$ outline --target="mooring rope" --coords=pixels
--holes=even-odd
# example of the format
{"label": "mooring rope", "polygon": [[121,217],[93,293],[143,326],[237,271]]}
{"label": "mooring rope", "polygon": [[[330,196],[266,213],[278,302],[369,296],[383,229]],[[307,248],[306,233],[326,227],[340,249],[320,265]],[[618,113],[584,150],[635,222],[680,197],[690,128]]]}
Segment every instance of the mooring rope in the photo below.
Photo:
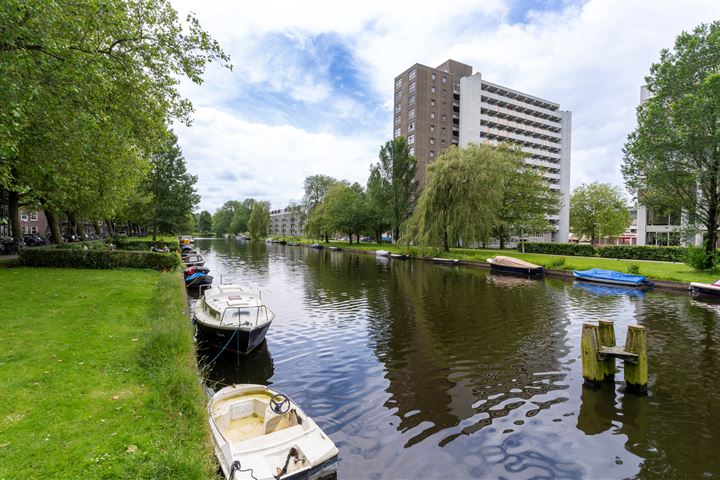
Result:
{"label": "mooring rope", "polygon": [[233,334],[225,345],[210,362],[207,363],[206,366],[209,366],[213,364],[225,350],[228,346],[237,333],[238,331],[239,330],[235,330]]}

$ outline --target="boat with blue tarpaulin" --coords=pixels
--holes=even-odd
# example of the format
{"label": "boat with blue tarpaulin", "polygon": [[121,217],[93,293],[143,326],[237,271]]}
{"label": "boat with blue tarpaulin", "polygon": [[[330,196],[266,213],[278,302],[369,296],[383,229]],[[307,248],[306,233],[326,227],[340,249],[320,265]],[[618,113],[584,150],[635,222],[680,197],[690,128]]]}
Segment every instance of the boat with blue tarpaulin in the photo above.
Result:
{"label": "boat with blue tarpaulin", "polygon": [[600,283],[620,285],[642,288],[651,288],[655,285],[644,277],[646,276],[630,274],[609,270],[595,268],[589,270],[573,272],[574,277],[578,280],[588,281]]}

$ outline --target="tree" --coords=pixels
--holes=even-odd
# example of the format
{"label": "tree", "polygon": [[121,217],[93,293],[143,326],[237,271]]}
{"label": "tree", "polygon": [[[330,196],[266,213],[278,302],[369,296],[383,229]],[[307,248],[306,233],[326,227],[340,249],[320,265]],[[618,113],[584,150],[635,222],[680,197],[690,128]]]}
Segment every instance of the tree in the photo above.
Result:
{"label": "tree", "polygon": [[177,143],[177,138],[174,133],[169,132],[163,148],[151,156],[151,169],[144,183],[143,187],[150,197],[153,214],[151,224],[154,241],[158,234],[177,234],[191,227],[189,220],[193,210],[200,200],[194,187],[197,177],[186,172],[185,160]]}
{"label": "tree", "polygon": [[523,160],[524,153],[520,149],[501,146],[505,156],[506,169],[503,173],[504,179],[498,187],[502,190],[502,199],[498,209],[497,223],[492,235],[499,240],[501,250],[505,247],[505,243],[513,235],[520,235],[531,232],[541,232],[550,230],[552,226],[547,216],[557,213],[560,206],[560,193],[550,188],[549,184],[542,174],[543,170],[528,164]]}
{"label": "tree", "polygon": [[448,251],[451,242],[463,241],[467,243],[488,241],[498,218],[498,212],[502,197],[501,184],[505,167],[505,153],[500,149],[487,145],[470,144],[466,149],[454,147],[449,148],[432,163],[428,167],[427,185],[420,195],[415,210],[406,227],[407,240]]}
{"label": "tree", "polygon": [[588,185],[584,184],[574,190],[570,199],[570,230],[578,237],[589,237],[593,245],[598,236],[616,237],[623,233],[630,224],[632,219],[626,202],[621,193],[619,188],[611,185],[594,182]]}
{"label": "tree", "polygon": [[244,208],[242,202],[232,200],[227,202],[214,213],[212,220],[212,228],[215,233],[219,237],[231,232],[230,226],[237,210]]}
{"label": "tree", "polygon": [[305,223],[304,231],[307,236],[314,239],[324,238],[326,242],[329,242],[330,229],[325,203],[317,204],[308,215],[306,225]]}
{"label": "tree", "polygon": [[371,172],[367,182],[366,191],[366,203],[368,219],[367,228],[374,237],[377,243],[381,242],[382,233],[391,228],[391,217],[390,204],[388,200],[388,191],[386,183],[381,176],[379,165],[371,166]]}
{"label": "tree", "polygon": [[198,218],[197,223],[199,231],[203,233],[207,233],[212,231],[212,217],[209,211],[204,210],[200,212]]}
{"label": "tree", "polygon": [[368,220],[367,208],[365,195],[361,186],[357,183],[350,185],[345,182],[340,182],[333,186],[328,192],[323,203],[326,207],[326,211],[328,226],[331,231],[339,231],[348,235],[350,243],[352,243],[354,233],[356,235],[358,244],[360,241],[360,233],[367,228]]}
{"label": "tree", "polygon": [[720,207],[720,23],[716,21],[710,24],[701,24],[691,33],[684,32],[677,37],[672,51],[665,49],[660,52],[660,61],[651,66],[650,73],[645,79],[651,97],[637,108],[637,128],[629,135],[625,146],[622,170],[628,189],[645,205],[659,209],[680,208],[685,211],[690,222],[704,225],[707,231],[706,251],[706,267],[712,267],[712,255],[716,247]]}
{"label": "tree", "polygon": [[27,194],[26,203],[40,203],[47,212],[63,211],[74,217],[81,214],[94,218],[113,215],[135,189],[138,175],[146,170],[148,155],[161,144],[168,121],[175,119],[188,123],[192,106],[179,93],[177,86],[183,76],[199,84],[206,64],[215,60],[227,65],[228,58],[191,15],[184,26],[168,1],[110,0],[100,3],[89,0],[44,2],[8,0],[0,8],[0,137],[0,185],[8,189],[14,199]]}
{"label": "tree", "polygon": [[417,165],[415,158],[410,153],[409,147],[404,137],[396,137],[381,147],[378,164],[372,166],[370,170],[376,170],[380,178],[379,184],[384,191],[388,210],[386,219],[392,228],[394,241],[397,242],[400,234],[400,225],[412,214],[418,184],[415,178]]}
{"label": "tree", "polygon": [[248,222],[248,227],[251,237],[256,239],[266,237],[268,232],[268,227],[270,222],[269,203],[264,201],[255,203],[252,209]]}
{"label": "tree", "polygon": [[339,182],[332,177],[325,175],[319,174],[306,177],[304,184],[304,192],[305,190],[304,202],[307,206],[309,210],[311,210],[321,203],[332,186]]}

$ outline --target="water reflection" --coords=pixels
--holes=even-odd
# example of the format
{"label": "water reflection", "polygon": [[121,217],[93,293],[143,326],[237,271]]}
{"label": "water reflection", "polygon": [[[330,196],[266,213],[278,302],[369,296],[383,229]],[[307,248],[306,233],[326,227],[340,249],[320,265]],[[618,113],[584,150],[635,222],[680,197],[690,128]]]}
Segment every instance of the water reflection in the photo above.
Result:
{"label": "water reflection", "polygon": [[[340,447],[340,477],[359,478],[629,478],[699,477],[720,475],[720,464],[713,447],[720,436],[720,417],[713,414],[720,392],[718,304],[704,303],[690,297],[657,292],[640,295],[602,291],[558,280],[499,276],[473,268],[449,268],[427,262],[380,260],[372,255],[220,240],[197,243],[214,274],[233,275],[262,289],[264,298],[277,315],[263,348],[254,358],[222,357],[207,373],[213,381],[268,383],[294,397]],[[650,380],[649,398],[624,394],[621,361],[616,383],[595,391],[582,388],[579,345],[582,322],[614,319],[618,344],[623,345],[628,324],[639,323],[648,327]]]}

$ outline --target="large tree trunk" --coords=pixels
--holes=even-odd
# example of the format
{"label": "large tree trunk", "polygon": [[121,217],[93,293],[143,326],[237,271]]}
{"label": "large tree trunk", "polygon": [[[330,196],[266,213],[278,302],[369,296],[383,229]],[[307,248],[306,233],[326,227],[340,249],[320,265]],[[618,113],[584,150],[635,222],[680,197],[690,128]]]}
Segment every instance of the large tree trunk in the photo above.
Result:
{"label": "large tree trunk", "polygon": [[499,246],[502,251],[505,247],[505,237],[502,233],[499,237]]}
{"label": "large tree trunk", "polygon": [[9,199],[8,203],[10,220],[11,233],[12,237],[16,240],[23,240],[23,234],[21,224],[20,222],[19,205],[20,194],[11,190],[9,192]]}
{"label": "large tree trunk", "polygon": [[93,222],[93,227],[96,235],[100,235],[102,232],[101,233],[101,228],[99,222],[99,220],[95,219]]}
{"label": "large tree trunk", "polygon": [[44,209],[45,214],[48,224],[50,228],[51,236],[51,243],[61,244],[65,242],[59,226],[57,217],[53,211],[49,209]]}
{"label": "large tree trunk", "polygon": [[716,218],[716,212],[717,208],[716,205],[713,209],[711,206],[706,225],[708,231],[705,249],[706,255],[705,268],[709,269],[713,267],[713,258],[717,241],[717,232],[718,224]]}
{"label": "large tree trunk", "polygon": [[445,252],[449,252],[449,243],[448,234],[446,230],[443,234],[443,247]]}
{"label": "large tree trunk", "polygon": [[68,220],[68,236],[73,237],[77,240],[78,239],[77,222],[77,218],[73,212],[65,212]]}

